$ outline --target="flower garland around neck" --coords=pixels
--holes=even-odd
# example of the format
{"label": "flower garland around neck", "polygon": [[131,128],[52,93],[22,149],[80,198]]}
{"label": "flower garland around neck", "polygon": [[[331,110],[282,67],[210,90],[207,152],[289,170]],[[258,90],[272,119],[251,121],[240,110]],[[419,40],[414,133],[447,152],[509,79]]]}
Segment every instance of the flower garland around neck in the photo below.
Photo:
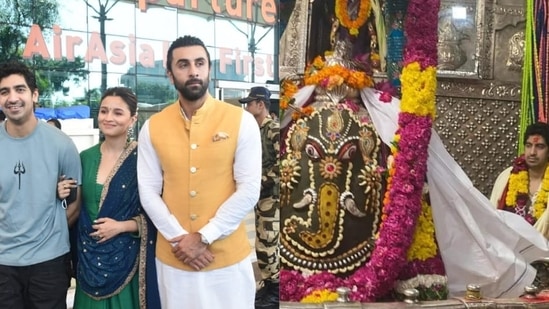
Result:
{"label": "flower garland around neck", "polygon": [[525,208],[529,200],[529,181],[528,168],[523,154],[514,160],[512,170],[509,179],[505,205],[516,213],[524,217],[529,223],[534,224],[541,216],[546,208],[546,202],[548,197],[549,185],[549,166],[546,168],[542,183],[534,201],[531,214],[526,212]]}
{"label": "flower garland around neck", "polygon": [[365,72],[347,68],[338,64],[328,66],[322,56],[317,56],[307,67],[303,79],[303,83],[290,79],[284,79],[281,83],[281,95],[280,106],[281,114],[281,118],[287,109],[293,109],[292,119],[296,120],[304,116],[309,116],[313,112],[314,108],[309,106],[298,107],[294,106],[295,100],[294,96],[302,85],[314,85],[329,91],[340,85],[345,84],[351,88],[359,90],[368,87],[374,87],[374,79]]}
{"label": "flower garland around neck", "polygon": [[316,85],[327,90],[331,90],[335,87],[344,84],[355,89],[362,89],[366,87],[374,87],[374,82],[371,76],[362,71],[350,69],[338,64],[332,65],[327,65],[322,56],[317,56],[310,65],[308,65],[305,71],[304,82],[305,85]]}
{"label": "flower garland around neck", "polygon": [[371,5],[370,0],[360,0],[357,17],[353,20],[351,20],[348,10],[348,0],[336,0],[335,7],[335,12],[336,16],[341,24],[348,29],[351,35],[356,36],[359,34],[359,28],[364,25],[370,14],[371,10]]}

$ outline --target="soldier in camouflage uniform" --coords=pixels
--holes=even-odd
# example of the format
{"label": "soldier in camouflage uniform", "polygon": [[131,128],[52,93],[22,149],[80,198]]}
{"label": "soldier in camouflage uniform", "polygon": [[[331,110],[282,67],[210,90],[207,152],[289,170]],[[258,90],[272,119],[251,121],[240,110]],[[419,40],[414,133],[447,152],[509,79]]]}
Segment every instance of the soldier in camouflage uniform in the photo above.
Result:
{"label": "soldier in camouflage uniform", "polygon": [[279,226],[279,149],[279,123],[269,115],[270,101],[270,91],[264,87],[252,87],[248,96],[238,101],[246,105],[246,110],[255,116],[260,128],[262,143],[262,175],[260,199],[255,209],[256,225],[256,240],[255,245],[257,258],[262,280],[260,284],[260,288],[256,294],[255,308],[279,308],[279,256],[278,252]]}

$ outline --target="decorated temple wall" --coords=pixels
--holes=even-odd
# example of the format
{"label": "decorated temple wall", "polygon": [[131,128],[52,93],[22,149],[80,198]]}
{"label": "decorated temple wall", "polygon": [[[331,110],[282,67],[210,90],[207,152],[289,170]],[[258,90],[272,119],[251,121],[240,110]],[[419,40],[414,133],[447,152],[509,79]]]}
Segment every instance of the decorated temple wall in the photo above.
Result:
{"label": "decorated temple wall", "polygon": [[496,81],[472,81],[440,80],[438,85],[436,131],[441,137],[447,149],[471,179],[476,188],[489,197],[492,186],[498,174],[506,167],[510,165],[517,152],[518,131],[520,108],[520,83],[504,83]]}
{"label": "decorated temple wall", "polygon": [[[517,154],[518,131],[520,119],[521,83],[524,41],[525,19],[524,2],[515,0],[501,1],[487,1],[477,3],[476,9],[481,10],[477,17],[476,37],[478,41],[475,54],[469,49],[465,54],[468,61],[476,61],[475,68],[466,75],[461,66],[454,71],[442,70],[443,76],[439,76],[437,95],[437,117],[435,126],[448,150],[465,171],[478,189],[486,195],[490,194],[492,186],[498,174],[509,165]],[[466,37],[473,38],[476,34],[468,32]],[[448,5],[443,3],[441,10],[447,9]]]}

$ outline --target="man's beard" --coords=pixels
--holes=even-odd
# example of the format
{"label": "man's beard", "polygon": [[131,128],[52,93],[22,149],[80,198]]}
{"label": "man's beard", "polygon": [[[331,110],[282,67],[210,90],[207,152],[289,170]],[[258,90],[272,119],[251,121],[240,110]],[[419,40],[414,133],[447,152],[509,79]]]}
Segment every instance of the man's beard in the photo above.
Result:
{"label": "man's beard", "polygon": [[189,80],[184,84],[174,78],[174,85],[183,98],[190,101],[195,101],[203,97],[208,89],[209,83],[209,75],[205,80],[193,79]]}

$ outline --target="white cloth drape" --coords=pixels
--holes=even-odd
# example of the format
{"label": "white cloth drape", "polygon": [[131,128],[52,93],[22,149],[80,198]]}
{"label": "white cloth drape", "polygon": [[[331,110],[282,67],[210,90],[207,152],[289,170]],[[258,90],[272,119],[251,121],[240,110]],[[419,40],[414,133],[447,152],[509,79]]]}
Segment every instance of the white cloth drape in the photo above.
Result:
{"label": "white cloth drape", "polygon": [[[469,178],[446,150],[437,133],[433,129],[428,151],[427,176],[437,239],[447,274],[451,296],[463,296],[468,284],[480,284],[483,297],[516,297],[522,294],[525,286],[533,282],[536,272],[529,264],[535,260],[549,256],[549,244],[545,238],[521,217],[512,213],[495,209],[487,197],[475,188]],[[396,130],[400,101],[396,98],[389,103],[379,102],[379,92],[373,89],[367,88],[361,91],[361,97],[383,142],[389,144],[392,140]]]}

